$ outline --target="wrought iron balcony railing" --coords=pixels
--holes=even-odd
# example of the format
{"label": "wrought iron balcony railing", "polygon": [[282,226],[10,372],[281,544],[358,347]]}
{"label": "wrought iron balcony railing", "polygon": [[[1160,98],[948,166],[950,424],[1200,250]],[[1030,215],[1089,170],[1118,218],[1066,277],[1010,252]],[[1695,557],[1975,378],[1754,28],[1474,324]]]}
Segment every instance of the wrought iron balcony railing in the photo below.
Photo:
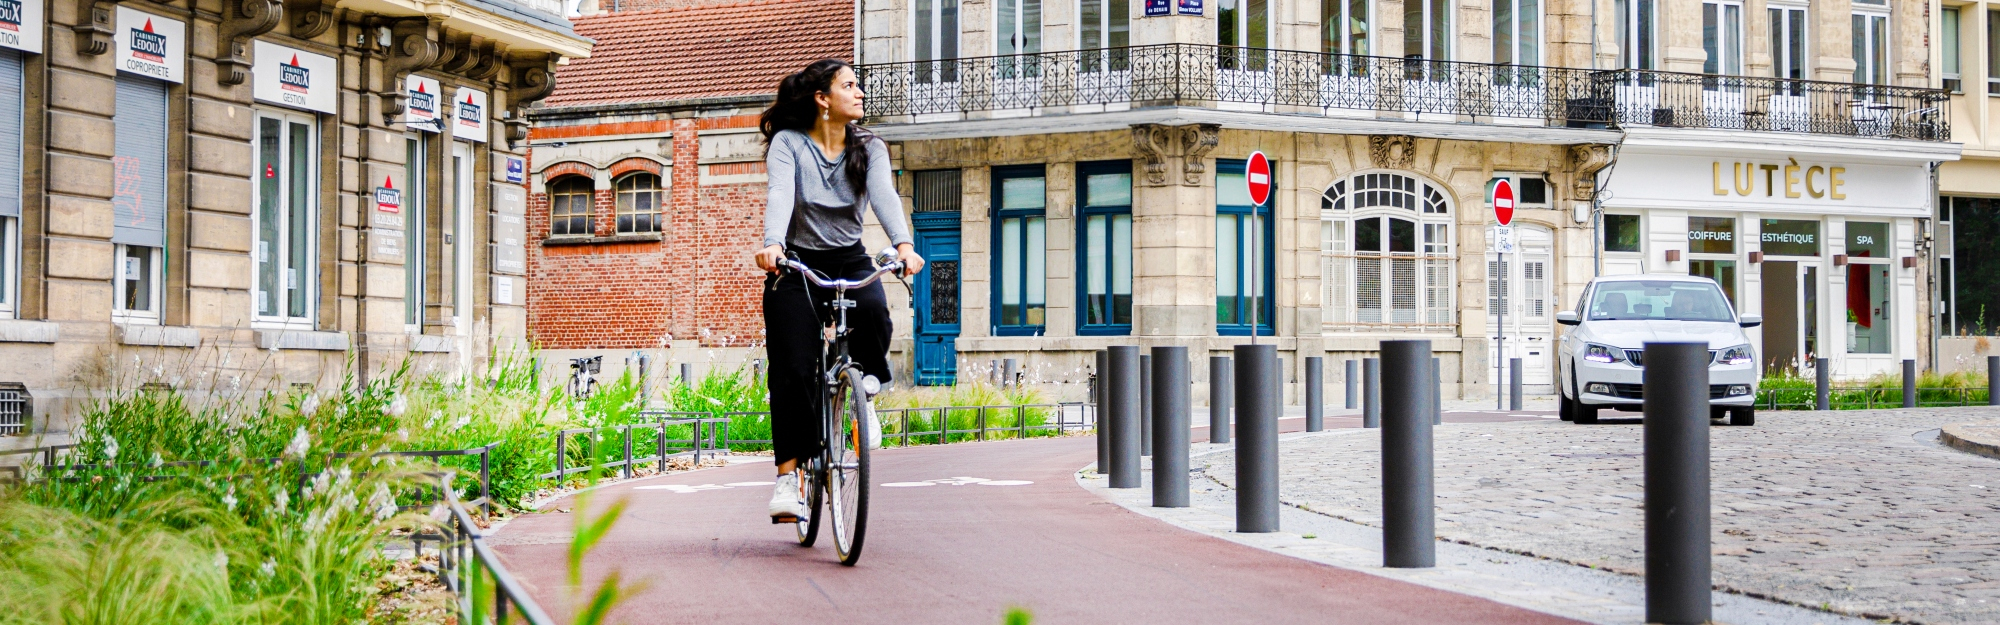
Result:
{"label": "wrought iron balcony railing", "polygon": [[1597,70],[1390,58],[1192,44],[1159,45],[866,65],[859,70],[868,92],[867,113],[874,122],[915,123],[973,118],[1104,112],[1163,106],[1185,106],[1278,113],[1423,120],[1430,114],[1451,121],[1589,128],[1656,126],[1791,132],[1944,141],[1950,138],[1943,91],[1934,89],[1637,70]]}

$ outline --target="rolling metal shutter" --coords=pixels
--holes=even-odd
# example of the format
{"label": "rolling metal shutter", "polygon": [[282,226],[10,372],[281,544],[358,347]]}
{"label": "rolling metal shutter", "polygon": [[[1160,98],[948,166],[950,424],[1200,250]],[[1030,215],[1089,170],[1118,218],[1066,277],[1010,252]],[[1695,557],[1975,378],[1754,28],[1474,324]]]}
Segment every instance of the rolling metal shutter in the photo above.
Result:
{"label": "rolling metal shutter", "polygon": [[115,142],[114,243],[163,248],[167,185],[168,84],[158,80],[120,73],[116,85]]}
{"label": "rolling metal shutter", "polygon": [[24,142],[24,102],[20,94],[24,94],[24,62],[22,54],[13,50],[0,50],[0,93],[14,94],[14,97],[0,97],[0,216],[18,217],[21,211]]}

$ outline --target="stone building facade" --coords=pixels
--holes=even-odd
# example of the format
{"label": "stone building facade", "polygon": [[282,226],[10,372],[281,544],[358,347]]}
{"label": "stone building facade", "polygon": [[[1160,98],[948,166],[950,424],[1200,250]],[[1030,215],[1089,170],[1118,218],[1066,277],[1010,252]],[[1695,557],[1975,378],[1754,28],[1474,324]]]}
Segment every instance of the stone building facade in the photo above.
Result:
{"label": "stone building facade", "polygon": [[158,382],[197,391],[336,383],[350,370],[366,377],[409,358],[445,374],[475,373],[492,349],[517,345],[525,334],[525,110],[548,94],[559,61],[588,55],[590,42],[574,33],[556,3],[533,0],[452,0],[443,3],[377,2],[363,9],[316,1],[208,0],[113,2],[24,0],[0,43],[0,264],[4,266],[0,318],[0,382],[32,395],[35,419],[20,430],[66,429],[65,397]]}
{"label": "stone building facade", "polygon": [[[938,270],[919,280],[906,352],[921,384],[978,376],[997,358],[1022,358],[1030,377],[1054,381],[1087,375],[1091,351],[1115,344],[1187,344],[1198,357],[1223,353],[1251,333],[1271,336],[1295,381],[1301,356],[1370,357],[1382,338],[1429,338],[1441,359],[1446,396],[1488,396],[1499,362],[1522,357],[1529,389],[1553,388],[1557,311],[1574,309],[1587,281],[1600,274],[1690,272],[1716,278],[1739,311],[1767,319],[1752,335],[1768,369],[1797,371],[1826,356],[1840,377],[1870,376],[1927,353],[1926,269],[1930,167],[1959,158],[1930,68],[1924,3],[1868,1],[1300,0],[863,0],[860,50],[872,129],[894,142],[922,251]],[[1272,200],[1253,206],[1244,193],[1245,161],[1256,151],[1271,160]],[[1511,236],[1501,241],[1488,191],[1502,178],[1517,192]],[[1842,333],[1841,311],[1861,312],[1860,335]],[[1742,185],[1770,167],[1777,184]]]}
{"label": "stone building facade", "polygon": [[1993,102],[2000,93],[2000,56],[1994,47],[2000,39],[2000,2],[1933,2],[1932,11],[1934,84],[1950,93],[1949,108],[1954,119],[1953,139],[1965,144],[1962,160],[1942,164],[1937,173],[1938,206],[1935,217],[1933,273],[1936,298],[1937,355],[1931,365],[1943,371],[1985,371],[1987,356],[2000,354],[1985,337],[1994,336],[2000,326],[2000,273],[1994,272],[1996,235],[2000,230],[2000,177],[2000,138],[1994,135],[2000,110]]}

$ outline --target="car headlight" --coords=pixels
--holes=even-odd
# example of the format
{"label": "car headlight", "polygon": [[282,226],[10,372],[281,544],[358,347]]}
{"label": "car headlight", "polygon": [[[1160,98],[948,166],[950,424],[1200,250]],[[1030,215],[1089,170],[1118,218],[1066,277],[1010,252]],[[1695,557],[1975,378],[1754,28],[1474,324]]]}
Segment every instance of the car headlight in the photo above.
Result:
{"label": "car headlight", "polygon": [[1588,361],[1603,363],[1610,363],[1617,362],[1623,359],[1623,351],[1609,346],[1597,344],[1587,344],[1583,358]]}
{"label": "car headlight", "polygon": [[1717,364],[1736,365],[1748,364],[1754,362],[1754,354],[1751,346],[1746,344],[1723,349],[1717,360]]}

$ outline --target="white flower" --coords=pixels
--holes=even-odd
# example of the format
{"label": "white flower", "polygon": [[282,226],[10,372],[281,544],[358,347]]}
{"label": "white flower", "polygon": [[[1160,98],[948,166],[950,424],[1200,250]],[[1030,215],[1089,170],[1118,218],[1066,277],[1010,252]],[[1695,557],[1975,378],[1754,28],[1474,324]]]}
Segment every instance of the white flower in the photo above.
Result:
{"label": "white flower", "polygon": [[232,485],[222,498],[222,502],[224,503],[227,510],[232,512],[239,501],[234,494],[234,488]]}
{"label": "white flower", "polygon": [[119,449],[117,441],[109,435],[105,435],[105,453],[108,460],[116,460]]}
{"label": "white flower", "polygon": [[229,559],[226,553],[218,549],[213,560],[216,567],[219,569],[226,571],[229,563]]}
{"label": "white flower", "polygon": [[152,455],[149,466],[155,468],[161,467],[164,463],[163,459],[159,453],[156,450]]}
{"label": "white flower", "polygon": [[385,413],[391,416],[400,417],[404,415],[407,408],[407,404],[403,396],[396,394],[384,410]]}
{"label": "white flower", "polygon": [[321,403],[319,398],[316,394],[306,395],[298,411],[304,415],[311,415],[316,413]]}
{"label": "white flower", "polygon": [[454,422],[453,427],[454,430],[463,429],[471,423],[471,417],[469,414],[462,416]]}
{"label": "white flower", "polygon": [[720,407],[724,404],[718,399],[714,397],[706,397],[705,399],[713,405]]}
{"label": "white flower", "polygon": [[386,484],[378,483],[375,491],[369,499],[369,507],[375,509],[374,519],[379,522],[395,515],[397,511],[393,496]]}
{"label": "white flower", "polygon": [[310,449],[311,437],[304,426],[300,426],[291,442],[287,446],[283,453],[284,457],[297,459],[304,458]]}
{"label": "white flower", "polygon": [[274,498],[275,511],[277,515],[285,515],[288,511],[288,506],[290,499],[289,493],[281,488],[275,489]]}
{"label": "white flower", "polygon": [[259,567],[259,572],[266,577],[272,576],[275,574],[276,564],[274,560],[267,558]]}

